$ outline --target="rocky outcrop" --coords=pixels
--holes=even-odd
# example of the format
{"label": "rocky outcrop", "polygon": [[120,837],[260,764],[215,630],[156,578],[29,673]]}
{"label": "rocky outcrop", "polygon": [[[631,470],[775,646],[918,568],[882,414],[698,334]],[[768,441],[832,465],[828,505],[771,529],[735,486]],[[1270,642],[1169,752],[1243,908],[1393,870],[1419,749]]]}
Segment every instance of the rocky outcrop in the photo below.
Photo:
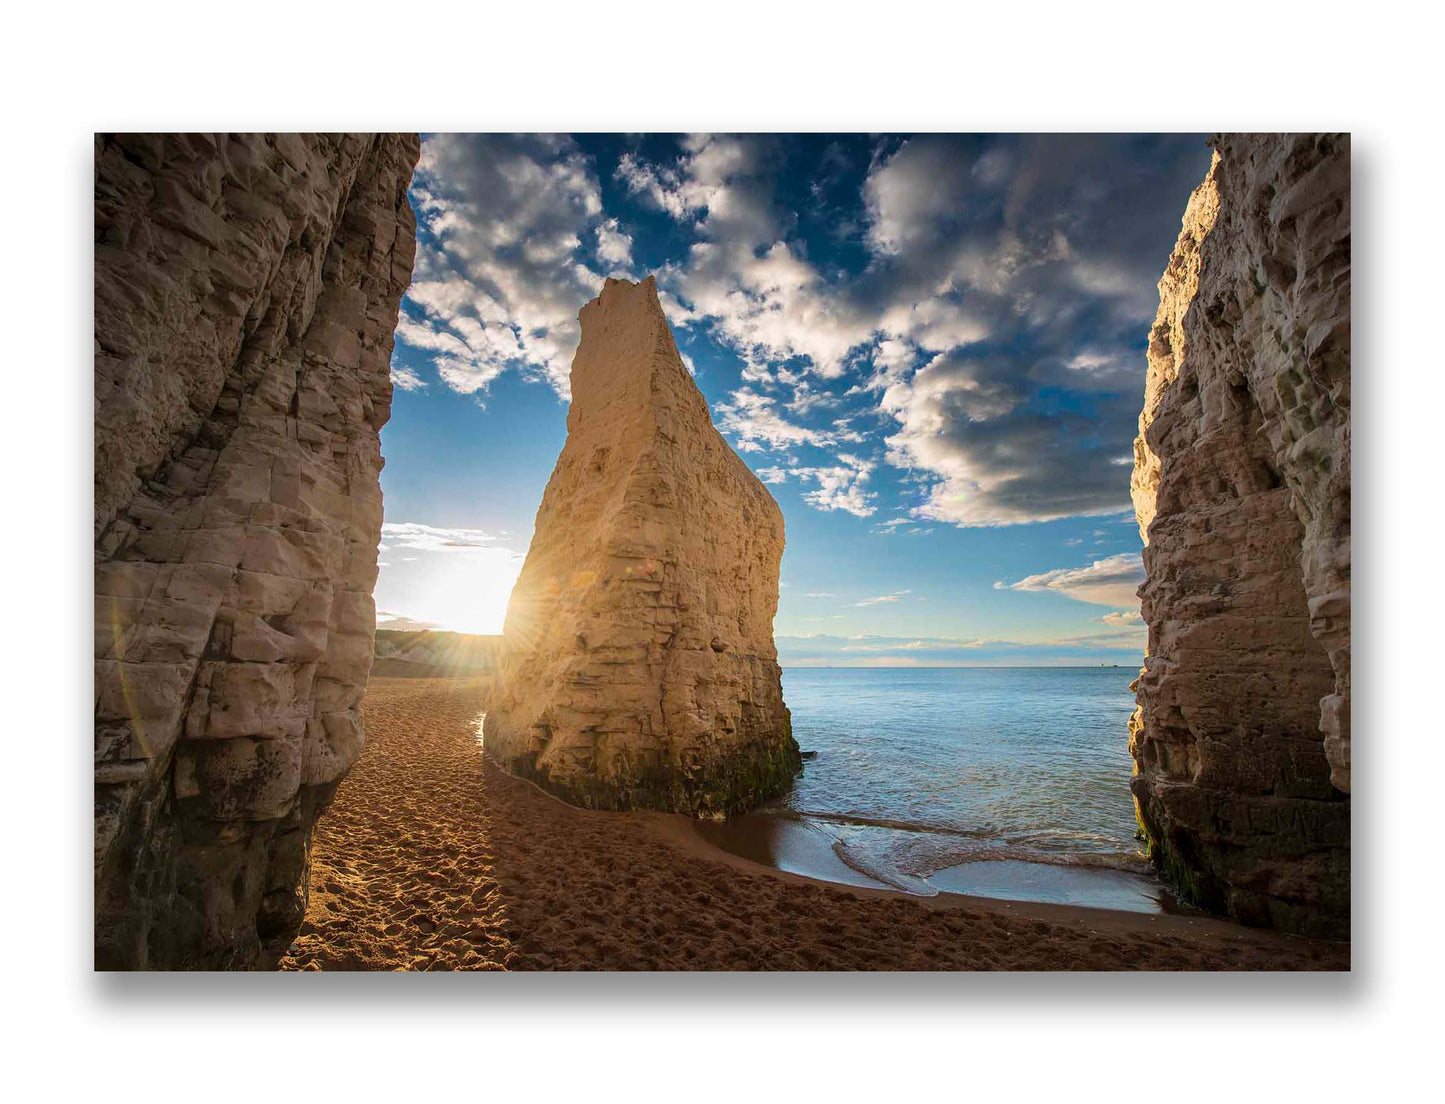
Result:
{"label": "rocky outcrop", "polygon": [[1350,160],[1347,135],[1257,135],[1218,137],[1213,167],[1188,204],[1181,234],[1162,281],[1160,307],[1149,341],[1147,389],[1135,451],[1133,494],[1143,539],[1147,580],[1139,592],[1150,638],[1129,742],[1137,764],[1133,791],[1150,852],[1192,900],[1247,922],[1336,937],[1348,933],[1350,853]]}
{"label": "rocky outcrop", "polygon": [[362,747],[361,698],[372,659],[377,548],[382,515],[378,432],[389,416],[392,333],[413,266],[415,224],[406,193],[420,147],[415,135],[113,135],[95,140],[95,212],[95,830],[96,962],[101,968],[265,966],[285,947],[304,916],[310,827]]}
{"label": "rocky outcrop", "polygon": [[500,677],[484,723],[484,751],[504,766],[579,805],[615,809],[647,807],[707,814],[734,812],[754,805],[787,787],[799,766],[772,636],[784,539],[783,515],[767,490],[714,429],[705,400],[683,366],[650,278],[638,284],[608,279],[600,296],[581,309],[582,340],[572,366],[568,436],[543,498],[528,556],[508,606]]}

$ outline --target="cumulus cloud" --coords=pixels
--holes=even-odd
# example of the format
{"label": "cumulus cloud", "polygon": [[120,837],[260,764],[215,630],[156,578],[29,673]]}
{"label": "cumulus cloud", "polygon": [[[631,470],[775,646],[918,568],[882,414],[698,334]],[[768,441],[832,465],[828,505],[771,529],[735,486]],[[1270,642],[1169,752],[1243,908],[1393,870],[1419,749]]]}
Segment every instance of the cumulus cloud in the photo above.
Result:
{"label": "cumulus cloud", "polygon": [[[1208,152],[1196,140],[1168,137],[1078,135],[1005,137],[927,136],[878,142],[861,181],[862,243],[870,259],[861,270],[824,271],[796,230],[803,213],[777,202],[777,175],[789,149],[773,136],[696,136],[685,139],[675,160],[623,157],[615,176],[629,191],[696,235],[686,257],[664,268],[660,281],[684,313],[678,324],[702,324],[744,356],[749,395],[734,395],[734,406],[761,402],[764,391],[791,391],[779,407],[798,417],[837,398],[806,380],[858,374],[847,395],[880,393],[880,408],[898,423],[885,458],[920,477],[929,489],[915,516],[965,526],[1014,524],[1117,510],[1129,502],[1118,460],[1130,451],[1143,373],[1141,337],[1152,314],[1159,266],[1175,233],[1181,204],[1207,165]],[[825,432],[791,424],[772,411],[768,427],[741,439],[758,447],[829,446]],[[821,153],[812,196],[835,195],[849,158],[836,142]]]}
{"label": "cumulus cloud", "polygon": [[628,153],[620,161],[616,176],[631,192],[692,228],[698,234],[685,259],[666,266],[660,280],[683,307],[687,321],[706,321],[716,335],[749,357],[781,361],[803,357],[814,372],[828,379],[843,375],[850,352],[868,340],[876,325],[868,310],[851,302],[838,286],[827,279],[786,236],[786,215],[774,201],[778,138],[767,136],[703,135],[683,139],[681,156],[669,164],[652,164]]}
{"label": "cumulus cloud", "polygon": [[1014,583],[996,582],[994,588],[1033,592],[1052,592],[1083,602],[1116,607],[1134,606],[1137,602],[1136,591],[1146,578],[1140,553],[1130,552],[1112,556],[1083,567],[1063,568],[1029,576]]}
{"label": "cumulus cloud", "polygon": [[906,139],[876,158],[863,188],[869,216],[868,243],[878,254],[906,258],[919,283],[1004,295],[1016,305],[1040,310],[1045,318],[1077,306],[1079,297],[1101,300],[1106,311],[1147,323],[1154,310],[1161,233],[1172,237],[1178,229],[1180,191],[1187,195],[1201,177],[1209,155],[1199,140],[1173,136],[1109,135],[1031,135],[983,139],[970,136],[931,135]]}
{"label": "cumulus cloud", "polygon": [[876,267],[893,273],[895,287],[911,289],[884,314],[890,338],[940,354],[914,375],[875,371],[872,385],[883,391],[882,407],[899,422],[888,453],[890,462],[935,480],[919,516],[966,526],[1013,524],[1111,511],[1128,505],[1128,481],[1117,471],[1132,439],[1143,374],[1142,338],[1156,303],[1155,284],[1167,244],[1177,232],[1180,204],[1201,175],[1207,154],[1189,138],[1082,135],[991,139],[935,135],[909,139],[876,157],[863,188]]}
{"label": "cumulus cloud", "polygon": [[414,371],[402,365],[392,364],[390,368],[390,379],[395,388],[405,391],[424,390],[427,386],[425,381]]}
{"label": "cumulus cloud", "polygon": [[1117,512],[1129,504],[1128,480],[1112,461],[1133,439],[1138,396],[1094,397],[1064,405],[1041,400],[1038,383],[1020,371],[1014,357],[953,353],[936,357],[906,382],[895,383],[884,392],[880,406],[897,421],[897,432],[887,439],[888,460],[897,467],[919,471],[932,479],[925,501],[915,510],[918,517],[966,526],[995,526]]}
{"label": "cumulus cloud", "polygon": [[399,340],[429,354],[443,382],[467,395],[485,391],[500,373],[511,368],[548,383],[563,398],[569,395],[568,372],[578,336],[576,315],[580,305],[595,295],[602,281],[591,260],[608,267],[630,263],[630,238],[602,212],[600,188],[592,161],[568,137],[543,135],[435,135],[425,140],[412,193],[420,228],[416,268],[397,333]]}
{"label": "cumulus cloud", "polygon": [[1107,625],[1118,627],[1138,625],[1142,623],[1142,615],[1140,610],[1128,610],[1116,611],[1106,614],[1098,620]]}
{"label": "cumulus cloud", "polygon": [[865,487],[877,464],[847,453],[837,455],[838,464],[826,467],[796,467],[789,473],[803,481],[814,481],[819,484],[818,488],[803,493],[804,500],[823,511],[841,510],[862,518],[876,513],[876,494]]}
{"label": "cumulus cloud", "polygon": [[[770,135],[696,135],[659,156],[657,141],[601,165],[565,136],[439,136],[426,141],[413,195],[423,229],[416,276],[397,332],[400,342],[426,354],[448,388],[479,396],[506,370],[545,381],[565,399],[579,306],[595,294],[604,274],[631,268],[635,233],[604,208],[599,173],[610,175],[630,201],[663,213],[684,245],[658,271],[660,297],[671,324],[731,347],[743,362],[741,385],[716,407],[720,425],[742,450],[825,450],[865,444],[919,491],[909,517],[962,526],[1010,525],[1121,510],[1129,504],[1127,471],[1143,379],[1142,341],[1156,301],[1155,284],[1187,194],[1202,176],[1210,155],[1197,139],[1169,136],[925,136],[826,142]],[[871,517],[877,502],[860,470],[830,457],[792,462],[813,506]],[[788,191],[803,164],[807,194]]]}
{"label": "cumulus cloud", "polygon": [[882,391],[906,378],[918,359],[918,350],[909,342],[893,338],[884,338],[870,351],[869,358],[873,371],[868,380],[853,387],[848,393],[855,394],[873,391]]}
{"label": "cumulus cloud", "polygon": [[597,252],[600,260],[607,264],[625,269],[632,264],[631,252],[633,241],[631,236],[622,231],[617,219],[611,218],[599,224],[595,229],[597,237]]}
{"label": "cumulus cloud", "polygon": [[715,405],[719,416],[719,428],[735,437],[736,446],[743,451],[759,451],[765,448],[778,449],[806,445],[828,447],[837,443],[838,435],[832,432],[809,428],[789,420],[777,411],[777,400],[748,386],[732,391],[728,402]]}

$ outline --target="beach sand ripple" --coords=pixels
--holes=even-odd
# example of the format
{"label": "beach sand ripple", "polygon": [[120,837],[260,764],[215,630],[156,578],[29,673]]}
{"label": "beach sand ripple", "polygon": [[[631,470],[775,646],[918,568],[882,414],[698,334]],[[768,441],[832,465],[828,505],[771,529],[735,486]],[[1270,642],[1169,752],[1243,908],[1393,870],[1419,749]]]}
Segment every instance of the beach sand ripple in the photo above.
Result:
{"label": "beach sand ripple", "polygon": [[667,814],[590,812],[567,806],[482,760],[473,723],[481,707],[485,679],[373,679],[364,702],[369,743],[316,828],[307,918],[282,970],[586,969],[645,970],[1348,969],[1349,946],[1292,938],[1201,918],[1131,914],[1063,906],[989,901],[949,894],[928,898],[814,882],[725,854],[700,839],[685,818]]}

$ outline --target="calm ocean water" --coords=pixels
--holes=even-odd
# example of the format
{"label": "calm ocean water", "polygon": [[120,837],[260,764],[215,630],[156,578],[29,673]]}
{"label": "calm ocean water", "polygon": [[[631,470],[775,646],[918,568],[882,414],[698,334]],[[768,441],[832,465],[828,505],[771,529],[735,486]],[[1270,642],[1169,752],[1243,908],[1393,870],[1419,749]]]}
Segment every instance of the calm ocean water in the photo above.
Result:
{"label": "calm ocean water", "polygon": [[1126,725],[1135,703],[1129,688],[1138,668],[909,669],[785,669],[782,682],[799,746],[816,753],[787,797],[757,816],[706,832],[723,846],[798,872],[925,893],[950,891],[1150,910],[1161,906],[1161,887],[1148,875],[1135,834]]}

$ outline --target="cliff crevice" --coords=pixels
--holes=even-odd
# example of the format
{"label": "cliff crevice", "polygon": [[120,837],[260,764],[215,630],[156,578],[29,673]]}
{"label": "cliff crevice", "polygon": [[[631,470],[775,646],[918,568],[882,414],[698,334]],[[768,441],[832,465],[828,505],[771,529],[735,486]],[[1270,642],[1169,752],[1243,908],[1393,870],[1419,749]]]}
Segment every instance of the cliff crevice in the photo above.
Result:
{"label": "cliff crevice", "polygon": [[1160,308],[1149,338],[1147,382],[1132,484],[1148,577],[1139,594],[1150,637],[1130,734],[1139,821],[1155,858],[1196,903],[1252,923],[1323,935],[1346,935],[1349,921],[1350,639],[1349,139],[1339,135],[1218,136],[1211,170],[1188,204],[1180,237],[1160,284]]}
{"label": "cliff crevice", "polygon": [[390,358],[399,302],[410,280],[416,229],[406,192],[420,149],[415,135],[132,135],[96,137],[95,784],[96,961],[99,967],[221,968],[265,966],[284,949],[304,915],[309,831],[365,740],[359,704],[371,663],[377,550],[381,521],[379,430],[391,412]]}

